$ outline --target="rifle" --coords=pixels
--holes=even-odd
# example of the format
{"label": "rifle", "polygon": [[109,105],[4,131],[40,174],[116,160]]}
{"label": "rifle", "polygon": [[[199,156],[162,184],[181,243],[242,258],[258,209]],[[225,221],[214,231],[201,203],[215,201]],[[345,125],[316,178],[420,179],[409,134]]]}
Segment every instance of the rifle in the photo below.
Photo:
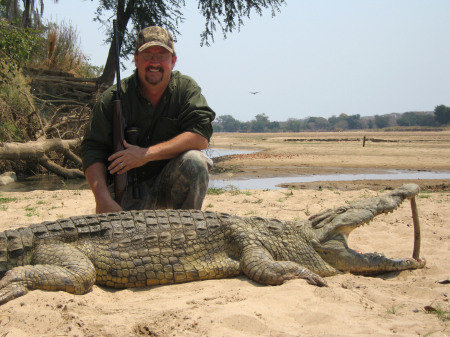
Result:
{"label": "rifle", "polygon": [[[124,142],[124,124],[120,96],[121,91],[120,74],[119,49],[118,33],[117,20],[113,20],[114,39],[115,43],[116,59],[116,70],[117,90],[114,91],[113,106],[113,142],[114,152],[121,151],[125,149],[123,144]],[[114,186],[115,200],[120,206],[127,186],[127,173],[122,174],[114,173]]]}

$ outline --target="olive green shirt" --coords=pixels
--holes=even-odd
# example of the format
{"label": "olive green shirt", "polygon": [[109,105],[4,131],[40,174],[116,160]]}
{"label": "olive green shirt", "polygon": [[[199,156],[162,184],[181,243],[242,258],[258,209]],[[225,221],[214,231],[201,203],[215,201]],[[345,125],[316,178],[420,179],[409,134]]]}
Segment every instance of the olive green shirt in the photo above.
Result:
{"label": "olive green shirt", "polygon": [[[209,141],[213,132],[211,122],[215,117],[215,113],[208,105],[206,100],[201,93],[201,89],[193,79],[173,70],[168,86],[156,108],[141,94],[138,83],[137,72],[121,81],[121,104],[126,126],[133,126],[139,129],[138,145],[142,147],[148,147],[171,139],[184,132],[193,132],[201,135]],[[81,146],[83,165],[84,170],[91,165],[97,162],[101,162],[108,166],[108,158],[113,152],[113,92],[117,89],[115,85],[105,91],[95,105]],[[145,180],[157,174],[169,160],[162,160],[150,162],[137,169],[139,180]]]}

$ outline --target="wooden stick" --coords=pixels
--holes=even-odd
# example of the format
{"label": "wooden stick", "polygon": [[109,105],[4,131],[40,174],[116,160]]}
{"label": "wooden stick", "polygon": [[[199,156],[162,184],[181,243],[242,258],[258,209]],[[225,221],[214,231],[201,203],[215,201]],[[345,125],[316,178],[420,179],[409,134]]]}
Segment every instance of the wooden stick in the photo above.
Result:
{"label": "wooden stick", "polygon": [[414,197],[410,199],[414,228],[414,242],[413,257],[415,260],[419,260],[420,256],[420,246],[421,242],[420,225],[417,207],[415,199],[415,197]]}

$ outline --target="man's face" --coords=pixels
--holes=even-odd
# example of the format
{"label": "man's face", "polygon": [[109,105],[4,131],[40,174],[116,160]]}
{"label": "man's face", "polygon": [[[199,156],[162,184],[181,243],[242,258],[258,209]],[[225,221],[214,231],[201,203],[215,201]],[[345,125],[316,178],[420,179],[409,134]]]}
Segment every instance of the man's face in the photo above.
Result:
{"label": "man's face", "polygon": [[171,72],[174,67],[176,60],[176,55],[172,55],[169,51],[162,47],[158,46],[152,46],[134,55],[135,63],[138,73],[139,79],[143,84],[144,82],[153,86],[160,86],[165,89],[169,83]]}

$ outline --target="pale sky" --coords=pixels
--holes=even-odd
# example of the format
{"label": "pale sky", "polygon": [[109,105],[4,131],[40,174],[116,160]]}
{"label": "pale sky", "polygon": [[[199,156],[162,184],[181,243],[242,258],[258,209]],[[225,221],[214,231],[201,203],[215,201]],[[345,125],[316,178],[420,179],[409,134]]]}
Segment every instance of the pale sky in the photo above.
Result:
{"label": "pale sky", "polygon": [[[202,88],[204,96],[218,115],[230,115],[241,121],[250,121],[258,114],[266,114],[271,121],[284,121],[289,118],[328,117],[341,114],[368,116],[411,111],[433,111],[436,105],[450,105],[450,0],[287,0],[287,5],[273,19],[268,9],[261,18],[256,14],[245,20],[240,32],[235,31],[224,40],[221,31],[217,31],[214,43],[209,47],[200,47],[200,37],[205,21],[198,11],[194,1],[187,0],[188,7],[183,10],[186,20],[179,27],[180,34],[175,47],[178,57],[176,69],[194,78]],[[101,66],[106,60],[109,46],[104,45],[104,28],[92,21],[97,2],[60,0],[57,5],[48,0],[45,4],[44,18],[59,22],[70,22],[78,31],[82,50],[90,57],[93,64]],[[134,65],[129,63],[128,69],[121,74],[122,79],[133,72]],[[254,96],[250,91],[261,91]]]}

